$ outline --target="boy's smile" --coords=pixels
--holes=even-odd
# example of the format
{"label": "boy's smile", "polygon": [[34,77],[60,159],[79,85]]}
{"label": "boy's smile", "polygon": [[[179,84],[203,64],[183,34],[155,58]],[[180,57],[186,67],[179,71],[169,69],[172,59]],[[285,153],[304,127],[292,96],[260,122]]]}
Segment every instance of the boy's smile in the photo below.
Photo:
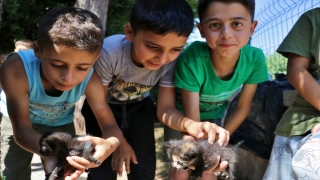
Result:
{"label": "boy's smile", "polygon": [[206,39],[208,45],[213,51],[214,56],[223,57],[232,57],[237,54],[238,54],[240,49],[247,44],[249,39],[252,35],[257,24],[257,21],[252,22],[252,18],[250,14],[246,8],[242,4],[233,2],[234,3],[212,2],[209,6],[201,21],[198,25],[202,37]]}
{"label": "boy's smile", "polygon": [[140,30],[134,34],[129,24],[127,24],[125,31],[126,39],[132,42],[131,54],[131,58],[134,64],[140,67],[144,67],[150,70],[155,70],[159,68],[165,64],[170,62],[176,59],[185,45],[187,37],[183,36],[179,36],[175,33],[168,33],[165,35],[159,35],[154,33],[150,31],[146,31]]}
{"label": "boy's smile", "polygon": [[37,57],[41,60],[41,77],[44,88],[47,94],[48,92],[61,91],[66,91],[70,90],[77,85],[83,81],[87,76],[92,66],[99,56],[99,53],[95,54],[91,54],[87,52],[55,45],[44,49],[41,51],[35,44],[35,53]]}

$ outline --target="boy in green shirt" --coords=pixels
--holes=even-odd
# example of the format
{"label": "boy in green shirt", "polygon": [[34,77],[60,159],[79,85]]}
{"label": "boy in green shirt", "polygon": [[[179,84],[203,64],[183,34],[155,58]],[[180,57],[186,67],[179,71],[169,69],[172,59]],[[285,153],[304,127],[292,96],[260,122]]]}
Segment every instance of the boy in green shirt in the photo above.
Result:
{"label": "boy in green shirt", "polygon": [[[262,82],[268,80],[267,68],[264,54],[260,49],[247,45],[249,39],[252,35],[257,25],[257,21],[254,21],[254,10],[255,4],[254,0],[236,0],[232,1],[216,0],[205,0],[199,1],[198,12],[200,21],[197,25],[200,31],[202,37],[206,39],[206,42],[194,42],[187,48],[179,58],[176,66],[175,75],[175,85],[177,88],[177,101],[176,106],[181,111],[189,118],[199,121],[205,121],[214,122],[227,130],[231,134],[240,126],[249,113],[252,99],[256,90],[257,84]],[[231,114],[225,124],[220,123],[223,117],[228,104],[228,99],[240,88],[242,88],[236,107]],[[188,172],[180,170],[178,171],[172,168],[170,172],[169,179],[188,179]],[[202,179],[215,179],[214,174],[204,173]],[[184,134],[183,139],[190,139],[190,135]]]}

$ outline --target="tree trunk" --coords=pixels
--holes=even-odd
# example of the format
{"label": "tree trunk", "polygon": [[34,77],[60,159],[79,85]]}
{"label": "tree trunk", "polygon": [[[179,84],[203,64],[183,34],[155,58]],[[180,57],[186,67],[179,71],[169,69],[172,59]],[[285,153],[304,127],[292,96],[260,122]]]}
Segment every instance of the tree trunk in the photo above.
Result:
{"label": "tree trunk", "polygon": [[76,0],[75,7],[76,7],[88,10],[92,12],[98,16],[101,22],[102,26],[102,31],[105,36],[107,20],[107,14],[108,10],[109,0]]}
{"label": "tree trunk", "polygon": [[[98,16],[101,22],[102,26],[102,31],[104,35],[106,31],[107,15],[108,10],[109,0],[76,0],[75,7],[81,8],[90,11]],[[75,106],[76,106],[74,114],[74,123],[76,131],[76,134],[81,135],[85,134],[86,133],[85,126],[85,122],[83,117],[81,113],[81,109],[86,96],[82,96]]]}

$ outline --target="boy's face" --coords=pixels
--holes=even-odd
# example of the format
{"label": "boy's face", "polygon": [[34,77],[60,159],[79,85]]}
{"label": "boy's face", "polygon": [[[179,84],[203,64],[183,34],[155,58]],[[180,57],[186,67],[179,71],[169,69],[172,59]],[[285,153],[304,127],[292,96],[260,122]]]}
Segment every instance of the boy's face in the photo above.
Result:
{"label": "boy's face", "polygon": [[203,38],[205,38],[209,47],[213,49],[213,53],[219,56],[224,57],[231,57],[239,53],[239,50],[247,44],[249,39],[252,35],[256,26],[257,26],[257,21],[252,22],[252,18],[250,14],[247,10],[242,4],[238,3],[230,3],[214,2],[209,5],[206,13],[204,15],[200,25],[198,23],[198,27]]}
{"label": "boy's face", "polygon": [[169,33],[165,35],[159,35],[154,33],[150,31],[144,31],[140,30],[134,34],[130,25],[131,24],[127,24],[125,30],[125,35],[127,40],[132,42],[131,55],[132,60],[134,64],[140,67],[144,67],[150,70],[154,70],[158,69],[165,64],[171,62],[176,59],[185,45],[187,38],[183,36],[179,36],[175,33]]}
{"label": "boy's face", "polygon": [[49,47],[42,49],[41,50],[38,46],[36,42],[34,45],[34,50],[37,58],[41,60],[41,66],[42,68],[41,73],[42,82],[45,90],[53,90],[66,91],[70,90],[77,85],[83,81],[87,76],[96,60],[99,58],[100,52],[95,54],[91,54],[85,51],[82,51],[62,46],[53,45]]}

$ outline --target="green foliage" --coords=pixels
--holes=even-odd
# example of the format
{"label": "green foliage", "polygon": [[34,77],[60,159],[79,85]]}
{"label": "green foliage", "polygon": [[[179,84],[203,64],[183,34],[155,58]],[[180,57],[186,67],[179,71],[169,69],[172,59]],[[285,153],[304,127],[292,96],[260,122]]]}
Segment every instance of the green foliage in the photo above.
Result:
{"label": "green foliage", "polygon": [[191,7],[194,13],[194,16],[197,17],[198,17],[197,11],[198,1],[199,0],[186,0],[187,3],[188,1],[188,3]]}
{"label": "green foliage", "polygon": [[286,74],[287,60],[287,58],[286,58],[280,54],[275,52],[275,53],[272,54],[267,56],[267,65],[269,73],[271,74],[273,79],[275,78],[275,73],[282,73]]}
{"label": "green foliage", "polygon": [[124,25],[130,21],[130,15],[131,9],[136,1],[137,0],[110,0],[109,3],[108,14],[107,18],[107,22],[106,35],[109,36],[115,34],[123,34],[124,32]]}
{"label": "green foliage", "polygon": [[9,52],[13,51],[14,47],[14,41],[21,39],[27,39],[34,40],[36,37],[37,30],[39,23],[43,16],[48,10],[58,6],[74,6],[76,0],[45,0],[47,1],[39,0],[4,0],[3,3],[3,11],[2,19],[0,27],[0,53]]}

